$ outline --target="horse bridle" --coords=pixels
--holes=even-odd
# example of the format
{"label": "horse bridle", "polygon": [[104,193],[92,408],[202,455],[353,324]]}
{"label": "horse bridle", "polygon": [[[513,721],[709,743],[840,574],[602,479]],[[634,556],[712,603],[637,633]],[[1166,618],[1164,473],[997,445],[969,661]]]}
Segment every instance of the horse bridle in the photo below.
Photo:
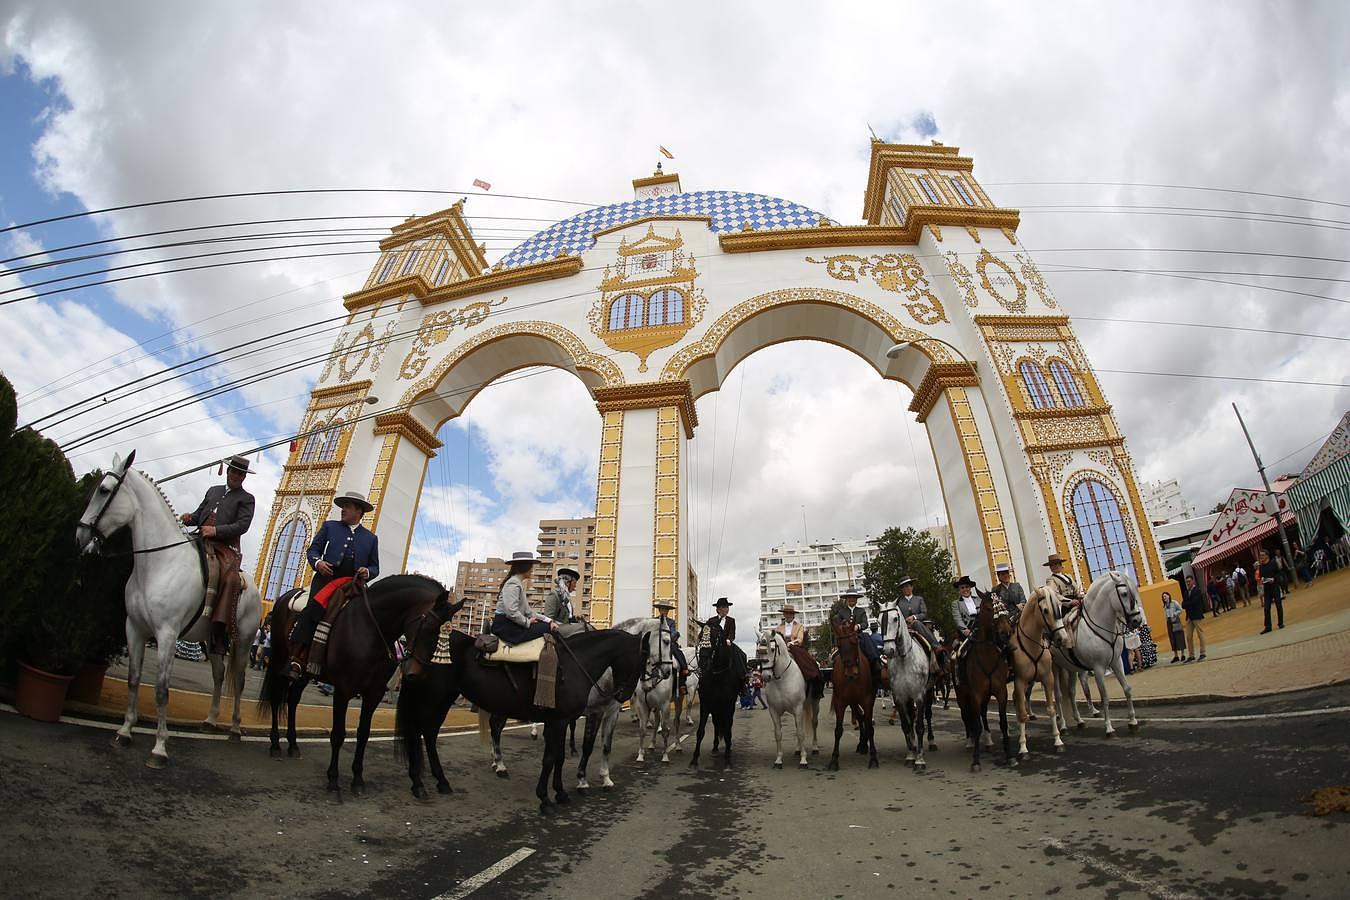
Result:
{"label": "horse bridle", "polygon": [[[710,636],[708,640],[709,660],[709,666],[708,675],[714,675],[729,671],[731,667],[729,646],[724,634],[719,628],[718,633],[721,638],[721,648],[725,657],[724,666],[720,669],[716,668],[716,662],[718,646],[714,645]],[[697,645],[700,649],[700,657],[704,634],[708,627],[707,623],[700,626]]]}
{"label": "horse bridle", "polygon": [[[670,677],[674,669],[673,651],[671,660],[662,660],[661,641],[662,632],[669,634],[662,624],[657,630],[645,632],[642,643],[644,655],[644,668],[641,680],[644,685],[644,691],[649,691],[662,681]],[[651,639],[655,635],[657,639],[657,647],[655,659],[653,660],[651,650]]]}
{"label": "horse bridle", "polygon": [[[779,652],[777,648],[777,642],[774,640],[775,632],[771,630],[768,634],[767,641],[767,645],[769,654],[765,663],[761,663],[757,665],[762,677],[767,663],[767,667],[769,674],[769,678],[781,678],[782,676],[777,673],[776,668],[777,662],[779,658]],[[793,661],[789,655],[789,666]]]}
{"label": "horse bridle", "polygon": [[[1059,625],[1055,624],[1047,609],[1043,604],[1049,604],[1053,602],[1049,597],[1041,593],[1036,602],[1037,610],[1042,620],[1042,637],[1047,629],[1053,635],[1061,631],[1069,635],[1069,630],[1063,622],[1063,617],[1059,616]],[[1021,629],[1015,628],[1014,637],[1020,650],[1029,658],[1034,666],[1038,666],[1041,659],[1049,649],[1043,641],[1037,641],[1037,652],[1034,657],[1027,650],[1023,641]]]}
{"label": "horse bridle", "polygon": [[[1117,622],[1113,620],[1109,638],[1105,635],[1106,629],[1096,623],[1091,617],[1085,603],[1080,606],[1083,620],[1094,634],[1105,643],[1114,645],[1115,638],[1122,637],[1132,629],[1124,627],[1117,627]],[[1116,571],[1107,571],[1114,585],[1116,601],[1119,605],[1123,618],[1120,622],[1121,626],[1127,625],[1132,611],[1127,607],[1121,593],[1122,588],[1128,588],[1128,584]]]}
{"label": "horse bridle", "polygon": [[[90,542],[95,548],[99,556],[106,558],[153,553],[196,542],[197,538],[189,536],[182,540],[163,545],[118,553],[107,553],[104,546],[109,537],[99,530],[98,525],[109,510],[130,471],[130,466],[120,473],[110,472],[104,476],[113,478],[116,482],[108,497],[91,522],[86,523],[82,518],[77,524],[89,530],[91,535]],[[101,479],[93,488],[90,494],[91,500],[102,485]]]}

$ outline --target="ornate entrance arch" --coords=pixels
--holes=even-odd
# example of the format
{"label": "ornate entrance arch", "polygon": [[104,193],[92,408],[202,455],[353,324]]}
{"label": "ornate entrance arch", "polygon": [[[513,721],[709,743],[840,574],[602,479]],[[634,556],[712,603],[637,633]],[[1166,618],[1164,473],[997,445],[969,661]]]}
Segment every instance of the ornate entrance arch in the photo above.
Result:
{"label": "ornate entrance arch", "polygon": [[[591,615],[599,623],[650,613],[652,600],[675,600],[681,618],[696,612],[688,600],[686,449],[698,426],[694,400],[719,388],[735,364],[758,349],[787,340],[814,339],[842,346],[914,392],[909,410],[927,427],[961,569],[988,584],[995,563],[1010,562],[1026,581],[1040,580],[1040,563],[1052,549],[1069,556],[1083,581],[1126,558],[1143,585],[1164,577],[1121,434],[1067,317],[1017,238],[1018,212],[994,206],[973,176],[973,161],[952,147],[874,143],[862,226],[842,226],[787,200],[727,191],[683,192],[675,174],[634,180],[635,200],[586,211],[538,233],[489,269],[458,205],[395,226],[363,289],[344,298],[350,314],[312,398],[300,431],[322,428],[291,455],[273,506],[258,582],[285,588],[308,579],[304,566],[296,573],[287,539],[327,516],[329,497],[340,488],[366,490],[376,508],[370,522],[387,548],[408,547],[427,463],[440,446],[434,434],[487,383],[514,369],[542,364],[567,369],[587,384],[602,416]],[[373,421],[353,421],[367,396],[382,398]]]}

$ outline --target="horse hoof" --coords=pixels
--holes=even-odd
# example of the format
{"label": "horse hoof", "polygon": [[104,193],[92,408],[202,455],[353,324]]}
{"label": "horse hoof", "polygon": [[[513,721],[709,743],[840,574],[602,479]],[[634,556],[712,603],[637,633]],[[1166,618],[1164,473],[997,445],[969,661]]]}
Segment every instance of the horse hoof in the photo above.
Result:
{"label": "horse hoof", "polygon": [[1109,739],[1110,738],[1114,738],[1115,734],[1114,730],[1110,730],[1105,732],[1105,737]]}
{"label": "horse hoof", "polygon": [[411,787],[411,792],[415,799],[420,800],[428,800],[428,795],[426,790],[423,785],[418,784]]}
{"label": "horse hoof", "polygon": [[784,767],[782,762],[774,762],[772,765],[774,769],[780,770]]}
{"label": "horse hoof", "polygon": [[977,773],[981,771],[981,767],[980,764],[972,764],[969,770],[973,773]]}
{"label": "horse hoof", "polygon": [[806,760],[801,760],[798,765],[799,769],[804,770],[809,769],[809,764]]}
{"label": "horse hoof", "polygon": [[818,748],[812,750],[811,753],[812,756],[817,756],[820,752]]}
{"label": "horse hoof", "polygon": [[1009,759],[1009,765],[1012,769],[1018,767],[1019,763],[1018,759],[1014,757],[1014,758]]}
{"label": "horse hoof", "polygon": [[827,771],[839,771],[839,764],[837,758],[832,758],[827,765]]}
{"label": "horse hoof", "polygon": [[937,751],[939,746],[934,742],[929,742],[927,749],[929,751]]}
{"label": "horse hoof", "polygon": [[868,767],[870,769],[874,769],[879,768],[879,761],[874,758],[869,760]]}
{"label": "horse hoof", "polygon": [[560,805],[566,805],[570,804],[570,796],[565,792],[559,792],[555,794],[556,803]]}
{"label": "horse hoof", "polygon": [[231,730],[228,739],[231,742],[242,742],[242,732],[238,730]]}
{"label": "horse hoof", "polygon": [[453,792],[451,785],[447,782],[438,783],[437,789],[439,794],[446,795],[452,794]]}
{"label": "horse hoof", "polygon": [[921,774],[926,772],[926,762],[916,762],[913,768],[916,774]]}
{"label": "horse hoof", "polygon": [[159,754],[152,753],[144,765],[148,768],[157,770],[166,768],[168,761],[167,756]]}
{"label": "horse hoof", "polygon": [[302,754],[300,748],[297,746],[288,747],[287,754],[288,758],[297,759],[302,758]]}
{"label": "horse hoof", "polygon": [[545,816],[549,816],[551,813],[548,801],[545,800],[540,802],[540,811],[541,815]]}
{"label": "horse hoof", "polygon": [[336,778],[330,778],[327,782],[326,790],[331,793],[335,793],[339,792],[339,785]]}
{"label": "horse hoof", "polygon": [[536,740],[538,739],[538,735],[533,730],[531,733],[531,738],[532,740]]}
{"label": "horse hoof", "polygon": [[216,724],[208,720],[200,723],[199,728],[200,731],[206,733],[214,733],[217,729]]}
{"label": "horse hoof", "polygon": [[366,787],[364,782],[353,781],[351,788],[351,794],[355,797],[364,797],[366,794]]}
{"label": "horse hoof", "polygon": [[283,756],[280,746],[272,746],[269,751],[269,756],[273,759],[281,760]]}
{"label": "horse hoof", "polygon": [[495,771],[496,777],[503,779],[507,778],[509,773],[506,769],[499,769]]}
{"label": "horse hoof", "polygon": [[1076,730],[1080,730],[1085,729],[1086,725],[1084,722],[1080,722],[1075,725]]}
{"label": "horse hoof", "polygon": [[1128,724],[1128,729],[1132,732],[1136,732],[1139,727],[1139,722],[1132,722]]}
{"label": "horse hoof", "polygon": [[579,780],[576,786],[576,790],[580,793],[585,793],[590,787],[588,783],[584,780]]}
{"label": "horse hoof", "polygon": [[119,733],[115,733],[111,740],[111,746],[120,749],[131,746],[132,740],[130,736],[125,736]]}
{"label": "horse hoof", "polygon": [[616,786],[613,781],[606,776],[601,786],[606,789],[612,789]]}
{"label": "horse hoof", "polygon": [[1062,744],[1055,747],[1054,750],[1057,754],[1061,754],[1065,752],[1065,748]]}

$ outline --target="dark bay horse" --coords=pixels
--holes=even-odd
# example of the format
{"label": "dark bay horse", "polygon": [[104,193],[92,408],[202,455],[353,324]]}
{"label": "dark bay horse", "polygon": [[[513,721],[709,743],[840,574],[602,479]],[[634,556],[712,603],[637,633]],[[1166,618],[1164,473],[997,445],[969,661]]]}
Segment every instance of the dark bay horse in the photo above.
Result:
{"label": "dark bay horse", "polygon": [[968,740],[973,746],[972,772],[980,772],[981,737],[988,735],[987,715],[990,697],[998,700],[1004,755],[1011,766],[1017,766],[1017,759],[1010,754],[1007,714],[1007,695],[1008,672],[1007,653],[1013,630],[1008,612],[992,595],[976,588],[980,600],[976,632],[967,642],[964,654],[957,660],[956,683],[957,698]]}
{"label": "dark bay horse", "polygon": [[[859,723],[860,738],[857,753],[869,753],[868,769],[877,768],[879,764],[875,742],[875,732],[873,715],[876,690],[872,682],[870,663],[861,653],[860,636],[854,635],[852,622],[831,624],[840,651],[831,672],[832,694],[832,706],[835,717],[835,732],[833,754],[826,768],[831,771],[839,771],[839,747],[844,729],[844,712],[851,709],[854,717]],[[846,656],[849,652],[855,654],[857,674],[851,678],[847,674]]]}
{"label": "dark bay horse", "polygon": [[[420,620],[435,608],[441,611],[440,620],[449,607],[448,592],[438,581],[421,575],[393,575],[371,583],[364,598],[355,596],[335,620],[330,633],[323,679],[334,687],[332,729],[330,735],[331,759],[327,774],[327,790],[338,791],[339,754],[346,735],[346,711],[353,697],[361,697],[361,709],[353,767],[352,793],[364,795],[363,762],[372,719],[397,665],[391,643],[401,635],[414,633]],[[293,682],[287,676],[290,659],[288,636],[293,618],[288,601],[297,591],[291,591],[278,600],[271,613],[272,651],[259,702],[261,715],[265,703],[272,711],[271,756],[279,759],[278,716],[287,719],[288,756],[300,756],[295,733],[295,711],[309,677]]]}
{"label": "dark bay horse", "polygon": [[[428,666],[422,675],[406,678],[399,697],[397,720],[401,742],[408,759],[413,795],[424,797],[420,776],[423,745],[434,751],[435,737],[451,704],[461,694],[490,715],[545,723],[543,763],[536,791],[542,812],[549,812],[548,785],[551,777],[556,801],[564,805],[570,800],[562,784],[562,768],[565,756],[565,726],[585,712],[591,692],[607,668],[613,671],[613,698],[620,703],[632,697],[643,663],[640,639],[624,630],[609,629],[585,632],[560,641],[554,708],[548,709],[534,706],[535,677],[529,665],[514,665],[509,675],[505,664],[482,664],[472,636],[456,630],[449,635],[450,664]],[[434,641],[435,629],[423,628],[413,643],[413,660],[429,658],[424,640]],[[443,774],[438,774],[438,788],[447,793],[448,783],[442,788]]]}
{"label": "dark bay horse", "polygon": [[730,766],[732,724],[736,703],[745,682],[746,674],[746,661],[743,653],[726,641],[723,631],[714,621],[703,625],[698,643],[699,675],[698,689],[700,704],[699,719],[695,745],[689,767],[697,768],[708,719],[712,717],[714,728],[714,753],[720,741],[724,741],[724,765]]}

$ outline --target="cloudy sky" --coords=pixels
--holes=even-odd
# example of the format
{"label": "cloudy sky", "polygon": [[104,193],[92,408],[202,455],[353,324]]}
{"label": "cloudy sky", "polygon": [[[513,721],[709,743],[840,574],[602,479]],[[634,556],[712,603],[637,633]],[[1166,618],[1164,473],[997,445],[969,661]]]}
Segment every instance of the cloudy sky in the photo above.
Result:
{"label": "cloudy sky", "polygon": [[[467,206],[492,260],[547,223],[592,205],[631,198],[630,179],[651,171],[659,144],[671,149],[686,189],[737,189],[790,198],[844,223],[859,221],[870,127],[886,140],[942,140],[975,157],[977,175],[998,204],[1023,209],[1022,235],[1077,325],[1145,479],[1174,478],[1203,510],[1256,477],[1229,404],[1239,403],[1272,470],[1297,472],[1347,407],[1350,198],[1350,9],[1341,3],[1087,4],[690,4],[677,8],[624,4],[367,5],[0,2],[0,227],[1,369],[21,393],[21,416],[64,444],[80,472],[134,446],[145,468],[160,476],[292,433],[327,348],[339,296],[360,286],[380,231],[404,216],[445,207],[481,177],[493,186]],[[901,415],[909,394],[836,347],[795,342],[755,354],[699,405],[701,425],[693,446],[692,543],[705,598],[730,593],[752,619],[756,554],[781,541],[874,535],[890,524],[933,524],[943,513],[924,429]],[[455,560],[531,546],[540,516],[588,514],[593,507],[598,417],[581,383],[565,372],[508,375],[442,431],[447,446],[430,468],[411,565],[452,579]],[[320,188],[367,191],[235,198],[124,210],[29,227],[27,223],[109,207],[199,195]],[[60,250],[108,238],[231,223],[333,216],[355,217],[203,230]],[[284,455],[264,454],[250,483],[266,511]],[[210,478],[173,481],[174,502],[189,507]],[[294,327],[293,341],[226,350]],[[248,263],[163,275],[166,269],[231,261]],[[194,243],[253,232],[277,237]]]}

